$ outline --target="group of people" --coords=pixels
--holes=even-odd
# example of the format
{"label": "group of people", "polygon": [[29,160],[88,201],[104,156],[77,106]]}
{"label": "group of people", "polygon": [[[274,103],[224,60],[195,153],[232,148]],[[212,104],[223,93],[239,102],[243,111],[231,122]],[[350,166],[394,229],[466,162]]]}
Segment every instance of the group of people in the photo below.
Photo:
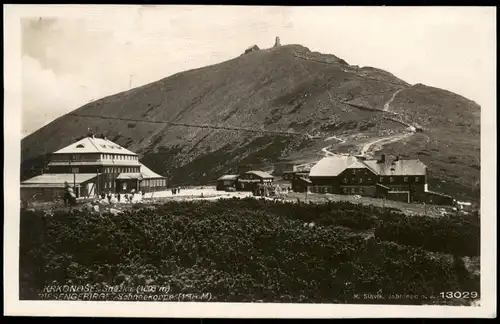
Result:
{"label": "group of people", "polygon": [[180,193],[180,188],[175,188],[171,189],[172,194],[175,195]]}
{"label": "group of people", "polygon": [[[117,198],[116,199],[119,204],[122,200],[123,197],[123,202],[127,203],[132,202],[133,199],[135,195],[135,190],[131,190],[133,191],[129,194],[125,193],[123,195],[119,193],[113,194],[109,191],[107,194],[103,192],[100,194],[101,199],[104,200],[107,198],[108,202],[111,203],[113,198]],[[141,198],[144,198],[145,192],[139,190],[138,194],[139,194]]]}

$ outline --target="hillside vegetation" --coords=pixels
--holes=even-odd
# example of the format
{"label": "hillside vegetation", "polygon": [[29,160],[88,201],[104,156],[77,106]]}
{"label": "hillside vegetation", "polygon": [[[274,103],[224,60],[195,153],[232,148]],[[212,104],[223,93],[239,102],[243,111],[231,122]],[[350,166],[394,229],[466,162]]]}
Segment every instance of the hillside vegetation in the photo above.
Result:
{"label": "hillside vegetation", "polygon": [[[42,162],[37,157],[68,145],[91,129],[128,148],[139,153],[142,160],[158,173],[171,176],[175,184],[203,184],[225,173],[234,171],[238,163],[260,163],[270,166],[277,158],[315,156],[323,140],[309,140],[304,134],[316,134],[325,137],[336,135],[346,137],[362,133],[371,138],[402,129],[401,124],[384,119],[380,111],[398,90],[390,109],[423,125],[429,131],[383,148],[382,153],[400,153],[406,157],[420,158],[429,166],[436,183],[444,191],[473,199],[479,198],[479,161],[474,160],[479,151],[479,105],[449,92],[420,85],[412,86],[387,72],[376,68],[352,66],[337,56],[312,52],[302,45],[287,45],[279,47],[253,51],[222,63],[176,74],[156,82],[92,102],[54,121],[22,140],[22,161],[27,166]],[[254,130],[253,132],[194,127],[185,125],[221,125]],[[263,129],[270,131],[292,131],[305,136],[258,132]],[[171,122],[164,124],[134,121],[139,120]]]}
{"label": "hillside vegetation", "polygon": [[[20,299],[45,299],[40,294],[47,285],[92,285],[97,287],[114,286],[130,287],[145,286],[170,287],[169,294],[210,294],[210,301],[225,302],[279,302],[417,304],[456,303],[441,298],[440,292],[457,291],[479,292],[479,276],[466,268],[462,257],[477,257],[479,253],[479,224],[476,218],[452,218],[408,217],[394,210],[341,202],[320,205],[310,204],[276,203],[251,199],[233,199],[214,202],[171,202],[151,208],[129,210],[121,215],[103,214],[80,211],[58,211],[53,214],[24,210],[21,215],[20,252]],[[383,294],[384,300],[365,299],[362,294]],[[389,294],[413,295],[418,297],[390,299]],[[108,299],[123,300],[124,294],[112,293]]]}

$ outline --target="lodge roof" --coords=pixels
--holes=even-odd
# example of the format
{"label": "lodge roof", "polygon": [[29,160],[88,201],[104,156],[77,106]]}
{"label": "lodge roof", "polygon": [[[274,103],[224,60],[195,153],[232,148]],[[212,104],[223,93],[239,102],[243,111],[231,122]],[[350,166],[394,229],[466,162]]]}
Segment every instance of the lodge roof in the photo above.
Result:
{"label": "lodge roof", "polygon": [[142,163],[140,166],[140,172],[141,174],[143,179],[161,178],[165,178],[164,177],[156,173],[144,165]]}
{"label": "lodge roof", "polygon": [[224,175],[219,178],[217,179],[220,180],[236,180],[238,177],[238,175]]}
{"label": "lodge roof", "polygon": [[117,177],[117,179],[141,179],[143,178],[141,173],[120,173]]}
{"label": "lodge roof", "polygon": [[381,162],[377,160],[362,160],[352,156],[335,155],[323,158],[315,165],[311,168],[310,175],[312,177],[326,177],[337,176],[346,169],[351,168],[367,168],[378,175],[384,176],[415,175],[426,175],[426,166],[419,160],[403,160],[387,161]]}
{"label": "lodge roof", "polygon": [[443,197],[449,198],[453,198],[452,196],[437,192],[433,191],[426,191],[426,194],[430,194]]}
{"label": "lodge roof", "polygon": [[361,162],[374,171],[378,175],[392,175],[396,176],[403,175],[426,175],[426,166],[420,160],[416,159],[417,160],[405,160],[391,161],[387,161],[380,163],[376,160],[368,160]]}
{"label": "lodge roof", "polygon": [[109,140],[104,138],[92,137],[86,137],[59,150],[53,153],[56,154],[66,154],[95,153],[107,153],[111,154],[132,155],[137,156],[137,154]]}
{"label": "lodge roof", "polygon": [[316,164],[311,168],[310,173],[310,177],[320,177],[337,176],[347,168],[347,167],[358,160],[352,156],[348,156],[334,155],[336,156],[331,156],[323,158]]}
{"label": "lodge roof", "polygon": [[88,181],[96,177],[96,174],[80,173],[67,173],[63,174],[43,174],[21,182],[21,187],[64,187],[65,181],[69,184],[74,184],[72,183],[80,184]]}

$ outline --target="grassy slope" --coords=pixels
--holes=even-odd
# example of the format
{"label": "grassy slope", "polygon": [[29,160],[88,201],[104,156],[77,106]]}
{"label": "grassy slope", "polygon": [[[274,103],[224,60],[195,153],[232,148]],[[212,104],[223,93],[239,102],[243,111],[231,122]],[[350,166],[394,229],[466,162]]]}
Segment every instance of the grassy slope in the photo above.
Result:
{"label": "grassy slope", "polygon": [[430,186],[436,190],[449,193],[462,198],[475,200],[479,198],[480,178],[480,107],[470,100],[443,90],[429,87],[420,84],[404,90],[396,97],[391,106],[394,111],[400,112],[408,116],[426,129],[425,133],[419,134],[403,142],[391,144],[385,149],[385,153],[400,153],[407,156],[416,156],[429,166]]}

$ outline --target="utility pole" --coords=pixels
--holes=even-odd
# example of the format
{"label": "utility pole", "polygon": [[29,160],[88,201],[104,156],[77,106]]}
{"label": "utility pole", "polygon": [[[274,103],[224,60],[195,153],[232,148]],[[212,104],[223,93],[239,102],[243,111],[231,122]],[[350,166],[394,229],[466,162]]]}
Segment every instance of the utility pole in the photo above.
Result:
{"label": "utility pole", "polygon": [[73,188],[75,196],[79,196],[77,195],[76,182],[76,177],[75,168],[72,167],[72,162],[74,158],[74,156],[72,155],[69,161],[70,168],[72,173],[73,173]]}

